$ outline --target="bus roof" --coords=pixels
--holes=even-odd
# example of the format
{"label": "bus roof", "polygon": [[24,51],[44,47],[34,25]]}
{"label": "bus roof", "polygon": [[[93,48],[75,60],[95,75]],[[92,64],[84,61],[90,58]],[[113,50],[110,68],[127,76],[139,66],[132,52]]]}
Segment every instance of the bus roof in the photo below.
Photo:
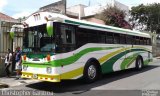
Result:
{"label": "bus roof", "polygon": [[[46,17],[50,19],[48,20],[52,20],[54,22],[61,22],[70,24],[74,25],[78,25],[81,28],[85,28],[89,29],[98,30],[112,32],[116,33],[125,34],[131,35],[144,37],[151,38],[149,34],[147,33],[136,31],[131,30],[127,29],[119,28],[111,26],[99,24],[83,20],[81,20],[70,18],[64,15],[55,13],[47,12],[39,12],[35,13],[31,15],[27,18],[25,22],[30,25],[29,26],[29,27],[34,26],[45,24],[47,23],[47,22],[45,18]],[[39,19],[41,20],[38,20]]]}

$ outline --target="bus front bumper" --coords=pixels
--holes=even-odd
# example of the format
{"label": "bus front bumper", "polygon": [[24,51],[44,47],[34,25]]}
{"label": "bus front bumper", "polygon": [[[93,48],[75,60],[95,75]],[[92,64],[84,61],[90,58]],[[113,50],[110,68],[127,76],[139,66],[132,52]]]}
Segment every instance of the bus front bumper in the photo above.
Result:
{"label": "bus front bumper", "polygon": [[54,82],[60,82],[61,81],[60,76],[59,74],[51,74],[53,75],[49,74],[38,74],[26,72],[22,72],[21,78],[27,78],[39,80],[43,81]]}

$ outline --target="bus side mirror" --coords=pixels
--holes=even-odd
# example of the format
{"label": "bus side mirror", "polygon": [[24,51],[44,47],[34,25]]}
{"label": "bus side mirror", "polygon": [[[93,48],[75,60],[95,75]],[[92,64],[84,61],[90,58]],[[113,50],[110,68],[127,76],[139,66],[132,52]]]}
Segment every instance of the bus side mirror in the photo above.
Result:
{"label": "bus side mirror", "polygon": [[10,33],[11,38],[13,39],[14,37],[15,28],[11,28]]}
{"label": "bus side mirror", "polygon": [[48,21],[46,27],[48,35],[51,36],[53,35],[53,22],[52,21]]}

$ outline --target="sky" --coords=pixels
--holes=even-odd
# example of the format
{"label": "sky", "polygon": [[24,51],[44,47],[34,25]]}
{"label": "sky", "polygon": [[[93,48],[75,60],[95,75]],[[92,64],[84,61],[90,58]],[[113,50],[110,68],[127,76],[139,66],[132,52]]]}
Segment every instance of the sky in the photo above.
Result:
{"label": "sky", "polygon": [[[47,5],[51,3],[59,1],[60,0],[0,0],[0,12],[1,12],[10,16],[17,19],[17,18],[30,15],[31,14],[38,10],[41,7]],[[143,3],[144,4],[158,3],[160,3],[160,0],[115,0],[122,3],[130,7],[135,6],[136,6]],[[97,4],[102,4],[107,0],[67,0],[67,7],[74,6],[72,5],[80,4],[89,5],[89,1],[90,2],[90,6]]]}

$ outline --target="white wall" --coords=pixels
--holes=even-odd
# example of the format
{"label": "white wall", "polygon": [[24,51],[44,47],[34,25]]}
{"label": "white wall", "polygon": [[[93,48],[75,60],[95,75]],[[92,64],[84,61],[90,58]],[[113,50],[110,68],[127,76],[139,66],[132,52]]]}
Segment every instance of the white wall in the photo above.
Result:
{"label": "white wall", "polygon": [[99,5],[94,5],[96,6],[92,6],[84,8],[84,12],[85,16],[87,16],[94,15],[103,11],[104,9],[105,8]]}
{"label": "white wall", "polygon": [[81,17],[85,15],[84,12],[84,8],[87,7],[87,6],[79,4],[80,5],[77,5],[67,8],[67,11],[79,14],[79,12]]}
{"label": "white wall", "polygon": [[[84,12],[85,16],[87,16],[94,15],[94,14],[102,12],[106,7],[107,9],[107,6],[115,6],[120,9],[125,11],[127,15],[128,18],[129,12],[129,7],[128,6],[121,3],[115,0],[97,0],[99,1],[95,1],[98,3],[93,6],[86,7],[84,8]],[[126,18],[127,20],[129,19],[127,18]],[[104,3],[101,3],[102,2]]]}
{"label": "white wall", "polygon": [[[88,7],[84,5],[79,4],[79,5],[72,6],[68,8],[67,7],[67,11],[79,14],[81,11],[81,17],[84,16],[89,16],[97,14],[95,13],[100,13],[101,12],[108,6],[115,6],[122,10],[124,10],[126,12],[127,16],[128,17],[129,13],[129,7],[128,6],[121,3],[115,0],[95,0],[93,5],[92,3],[91,5],[93,6],[88,6]],[[128,18],[127,18],[126,19],[128,22]]]}
{"label": "white wall", "polygon": [[121,3],[115,0],[114,5],[120,9],[126,11],[124,12],[129,13],[129,7],[128,6]]}

